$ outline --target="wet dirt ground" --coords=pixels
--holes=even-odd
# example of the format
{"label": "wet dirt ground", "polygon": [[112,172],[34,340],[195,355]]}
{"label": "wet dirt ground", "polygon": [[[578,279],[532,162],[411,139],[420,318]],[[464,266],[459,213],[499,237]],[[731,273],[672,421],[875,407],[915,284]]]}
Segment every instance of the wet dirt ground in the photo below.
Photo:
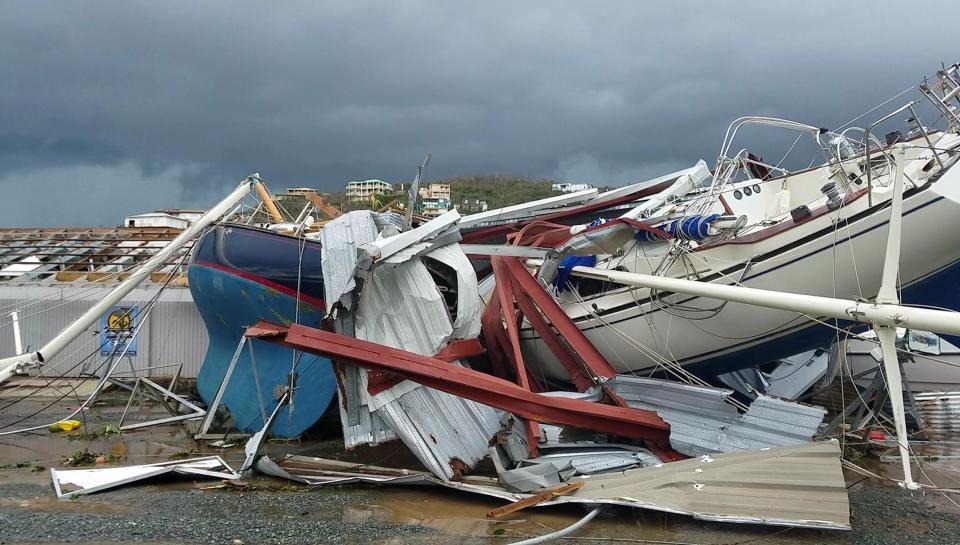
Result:
{"label": "wet dirt ground", "polygon": [[[575,506],[528,509],[494,522],[484,514],[501,505],[498,501],[446,489],[356,486],[310,487],[256,475],[243,478],[248,487],[223,487],[218,481],[177,478],[134,484],[75,499],[58,500],[51,485],[49,467],[62,467],[63,459],[85,449],[111,458],[108,465],[146,464],[195,455],[218,454],[236,468],[242,460],[243,438],[230,448],[220,449],[193,440],[190,432],[175,424],[107,436],[93,436],[109,423],[117,424],[128,395],[118,392],[102,397],[105,401],[82,413],[88,435],[39,432],[0,437],[0,543],[172,543],[241,545],[258,543],[307,544],[319,543],[430,544],[505,544],[568,526],[586,512]],[[848,474],[853,530],[845,532],[703,522],[680,516],[626,508],[610,508],[582,530],[558,543],[611,544],[619,543],[684,544],[892,544],[960,544],[960,496],[946,497],[938,493],[909,493],[884,480]],[[392,445],[344,452],[339,438],[309,441],[271,441],[266,448],[272,457],[295,453],[397,467],[415,467],[415,461],[402,446]],[[55,401],[34,397],[2,412],[0,431],[47,423],[50,414],[65,414],[79,402],[67,396],[40,414],[31,414]],[[960,488],[960,461],[935,461],[924,464],[922,477],[946,488]],[[860,461],[879,473],[896,476],[900,466]],[[138,408],[138,419],[157,418],[167,415],[158,406]],[[0,406],[6,405],[7,395],[0,395]]]}

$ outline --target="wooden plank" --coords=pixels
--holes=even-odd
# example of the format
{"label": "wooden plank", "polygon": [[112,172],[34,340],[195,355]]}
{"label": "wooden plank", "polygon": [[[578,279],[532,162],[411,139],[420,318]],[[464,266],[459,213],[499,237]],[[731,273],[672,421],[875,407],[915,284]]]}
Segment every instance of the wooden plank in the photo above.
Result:
{"label": "wooden plank", "polygon": [[584,485],[584,481],[577,481],[545,490],[537,494],[524,499],[493,510],[486,514],[486,518],[498,518],[528,507],[534,506],[551,500],[557,497],[567,495],[579,489]]}

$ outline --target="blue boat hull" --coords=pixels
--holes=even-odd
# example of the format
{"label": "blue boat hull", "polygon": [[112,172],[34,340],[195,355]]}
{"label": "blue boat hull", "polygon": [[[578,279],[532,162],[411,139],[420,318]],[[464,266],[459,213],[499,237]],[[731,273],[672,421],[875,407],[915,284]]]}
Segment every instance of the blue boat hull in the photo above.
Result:
{"label": "blue boat hull", "polygon": [[[318,328],[324,314],[322,301],[303,292],[299,299],[299,318],[297,292],[288,286],[288,280],[257,266],[254,256],[267,256],[269,267],[283,267],[283,256],[293,252],[297,260],[306,255],[294,246],[287,249],[284,239],[297,240],[268,232],[232,227],[214,229],[200,241],[188,272],[191,293],[209,334],[209,346],[197,379],[197,389],[203,400],[209,405],[215,396],[246,327],[262,319],[285,325],[295,322]],[[248,349],[242,352],[222,399],[232,416],[234,427],[243,433],[257,432],[275,408],[284,388],[289,384],[295,356],[295,387],[291,404],[280,411],[270,431],[271,435],[282,437],[297,437],[323,416],[335,393],[335,380],[330,361],[322,357],[296,352],[284,347],[261,341],[253,341],[253,359]]]}

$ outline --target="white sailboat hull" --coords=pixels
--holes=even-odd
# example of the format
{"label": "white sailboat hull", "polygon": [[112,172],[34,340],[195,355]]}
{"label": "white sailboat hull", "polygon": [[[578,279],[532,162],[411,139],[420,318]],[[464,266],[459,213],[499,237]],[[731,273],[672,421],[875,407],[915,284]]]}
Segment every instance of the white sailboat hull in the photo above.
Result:
{"label": "white sailboat hull", "polygon": [[[662,299],[684,309],[671,308],[650,299],[649,289],[621,288],[577,301],[567,301],[564,306],[573,321],[620,372],[651,372],[668,360],[703,374],[720,373],[769,361],[823,345],[832,333],[813,318],[790,312],[679,295]],[[730,284],[736,281],[749,287],[851,299],[876,297],[880,282],[889,210],[871,210],[866,194],[846,206],[762,239],[746,242],[732,241],[688,254],[692,266],[724,272],[724,276],[713,275],[712,281]],[[950,288],[950,274],[960,263],[960,193],[960,169],[951,168],[929,187],[904,196],[903,236],[900,278],[906,304],[929,298],[931,291]],[[524,351],[548,376],[564,379],[565,371],[533,329],[522,330]],[[715,312],[691,312],[689,308],[720,309]],[[954,302],[947,301],[941,306],[952,307]]]}

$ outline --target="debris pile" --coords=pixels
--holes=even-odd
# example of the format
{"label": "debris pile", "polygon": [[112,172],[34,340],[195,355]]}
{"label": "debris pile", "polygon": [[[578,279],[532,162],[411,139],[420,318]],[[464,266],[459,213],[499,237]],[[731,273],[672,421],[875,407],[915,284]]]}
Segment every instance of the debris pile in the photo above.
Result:
{"label": "debris pile", "polygon": [[[706,519],[826,528],[850,527],[838,445],[834,442],[810,442],[824,416],[823,409],[762,395],[741,413],[730,399],[731,390],[617,373],[516,256],[491,256],[495,283],[485,312],[476,275],[461,245],[455,211],[413,229],[396,234],[390,225],[378,230],[373,214],[353,212],[326,224],[324,269],[330,322],[324,330],[297,324],[286,326],[263,321],[247,329],[247,337],[330,358],[335,368],[345,446],[402,441],[430,472],[426,473],[299,457],[276,461],[262,456],[254,466],[262,472],[311,484],[335,484],[344,482],[433,484],[488,495],[516,502],[576,484],[539,502],[611,503],[687,514]],[[517,326],[524,319],[534,326],[566,370],[576,391],[555,391],[525,363]],[[478,463],[489,455],[498,478],[470,475]],[[494,373],[471,369],[471,360],[486,352]]]}
{"label": "debris pile", "polygon": [[[859,423],[878,418],[889,399],[906,490],[921,489],[912,477],[900,365],[914,335],[898,341],[897,327],[925,329],[960,336],[960,299],[953,297],[960,249],[951,237],[929,237],[929,216],[945,231],[958,227],[960,120],[950,103],[959,93],[957,65],[938,73],[942,94],[919,87],[949,123],[946,131],[929,131],[920,124],[907,140],[892,132],[885,147],[869,134],[876,124],[908,112],[917,120],[912,101],[862,131],[863,139],[794,121],[762,117],[741,117],[730,125],[714,167],[705,163],[603,194],[593,189],[462,217],[455,209],[428,220],[412,213],[426,160],[419,169],[405,210],[338,212],[314,194],[293,222],[285,217],[255,174],[40,349],[0,360],[0,381],[46,364],[142,280],[196,237],[188,279],[211,342],[197,385],[206,409],[143,376],[128,389],[164,404],[171,416],[145,422],[121,423],[117,431],[202,418],[197,438],[209,438],[220,408],[228,409],[235,429],[251,434],[240,471],[254,470],[308,484],[429,484],[498,498],[511,503],[489,513],[492,518],[532,505],[613,504],[689,515],[700,519],[830,529],[851,527],[839,443],[816,436],[841,427],[849,414]],[[400,442],[427,468],[425,472],[296,456],[275,460],[259,454],[268,434],[296,437],[321,417],[335,393],[345,448]],[[840,321],[876,331],[882,365],[863,395],[824,428],[825,409],[793,400],[803,392],[835,379],[843,350],[829,344],[842,333]],[[235,479],[240,475],[217,456],[143,466],[51,471],[59,497],[87,493],[163,474]],[[790,131],[810,140],[826,161],[794,173],[771,164],[735,143],[742,128],[751,125]],[[273,225],[222,224],[218,221],[254,188]],[[937,432],[953,395],[914,397],[907,381],[905,395],[915,422],[932,419]],[[93,403],[140,329],[125,331],[94,391],[73,413],[52,423],[59,430]],[[478,465],[488,457],[496,475],[478,475]],[[597,506],[578,525],[597,515]]]}

